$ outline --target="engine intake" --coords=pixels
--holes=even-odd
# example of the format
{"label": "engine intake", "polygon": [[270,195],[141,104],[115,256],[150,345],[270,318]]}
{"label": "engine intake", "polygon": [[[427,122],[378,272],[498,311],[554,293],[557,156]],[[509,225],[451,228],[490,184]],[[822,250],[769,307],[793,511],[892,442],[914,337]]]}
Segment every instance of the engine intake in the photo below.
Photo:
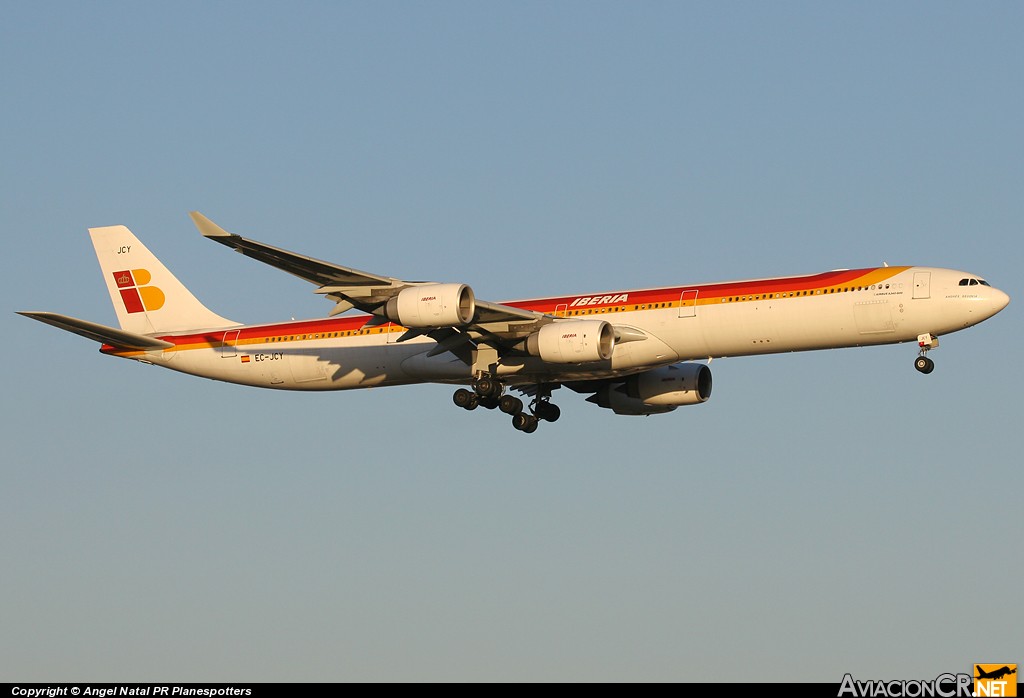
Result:
{"label": "engine intake", "polygon": [[600,320],[573,320],[547,324],[528,337],[525,343],[526,352],[547,362],[564,364],[603,361],[610,359],[614,350],[615,338],[614,330],[610,323]]}
{"label": "engine intake", "polygon": [[426,284],[406,288],[388,300],[385,309],[386,316],[393,322],[409,328],[431,328],[469,325],[475,315],[475,297],[471,288],[464,284]]}

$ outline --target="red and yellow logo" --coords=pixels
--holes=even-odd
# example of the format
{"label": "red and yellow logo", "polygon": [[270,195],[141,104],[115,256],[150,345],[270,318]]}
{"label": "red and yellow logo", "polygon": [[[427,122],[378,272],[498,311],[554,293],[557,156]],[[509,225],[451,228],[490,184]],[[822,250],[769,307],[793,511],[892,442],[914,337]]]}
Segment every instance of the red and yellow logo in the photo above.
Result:
{"label": "red and yellow logo", "polygon": [[128,314],[133,313],[158,310],[163,307],[165,300],[165,295],[159,287],[146,285],[151,281],[151,275],[149,271],[144,269],[136,269],[113,272],[113,276]]}
{"label": "red and yellow logo", "polygon": [[974,678],[975,686],[974,695],[980,698],[997,697],[1012,697],[1017,696],[1017,664],[974,664]]}

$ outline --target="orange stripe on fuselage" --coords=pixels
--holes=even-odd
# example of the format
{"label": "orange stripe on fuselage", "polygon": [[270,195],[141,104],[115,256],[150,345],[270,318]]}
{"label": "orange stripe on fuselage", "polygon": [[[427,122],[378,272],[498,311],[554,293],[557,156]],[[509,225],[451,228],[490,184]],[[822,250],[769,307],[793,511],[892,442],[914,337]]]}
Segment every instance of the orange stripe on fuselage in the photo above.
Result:
{"label": "orange stripe on fuselage", "polygon": [[[660,303],[678,303],[683,291],[697,291],[698,303],[720,302],[723,297],[816,290],[852,286],[868,286],[882,282],[910,268],[909,266],[832,271],[809,276],[785,277],[639,290],[621,291],[509,302],[505,305],[546,313],[554,313],[559,306],[564,305],[570,308],[626,305],[630,306]],[[612,301],[583,306],[572,306],[573,302],[581,298],[615,298],[624,295],[629,297],[625,302]]]}
{"label": "orange stripe on fuselage", "polygon": [[[800,293],[802,297],[833,289],[862,288],[881,283],[912,267],[899,266],[833,271],[807,276],[786,277],[601,293],[515,301],[504,303],[509,306],[551,315],[578,312],[572,315],[610,312],[614,310],[622,312],[679,306],[683,292],[696,292],[696,305],[720,303],[725,299],[752,300],[793,293]],[[229,344],[235,346],[273,344],[364,336],[407,331],[404,327],[391,323],[366,328],[373,315],[354,315],[340,317],[286,322],[181,335],[159,336],[163,340],[176,345],[163,351],[171,352],[224,347],[225,331],[232,337]],[[122,357],[143,356],[146,352],[134,350],[126,351],[104,344],[100,352]],[[585,304],[572,305],[581,299],[588,299]]]}

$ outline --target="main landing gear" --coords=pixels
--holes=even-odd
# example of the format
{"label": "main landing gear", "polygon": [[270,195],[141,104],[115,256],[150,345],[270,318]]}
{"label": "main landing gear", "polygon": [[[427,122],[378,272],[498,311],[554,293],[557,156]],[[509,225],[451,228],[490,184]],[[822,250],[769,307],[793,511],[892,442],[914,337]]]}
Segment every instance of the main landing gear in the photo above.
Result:
{"label": "main landing gear", "polygon": [[489,409],[497,409],[512,416],[512,424],[514,428],[525,433],[532,433],[536,431],[540,421],[555,422],[560,416],[560,409],[550,401],[551,386],[539,385],[536,396],[530,404],[529,412],[526,411],[522,400],[510,394],[504,394],[504,386],[497,379],[485,375],[475,380],[472,385],[473,390],[461,388],[453,393],[453,403],[467,410],[473,410],[480,406]]}
{"label": "main landing gear", "polygon": [[926,356],[927,352],[939,346],[939,341],[937,337],[929,333],[919,335],[918,340],[918,344],[920,349],[919,354],[914,363],[916,369],[923,374],[929,374],[935,369],[934,361]]}

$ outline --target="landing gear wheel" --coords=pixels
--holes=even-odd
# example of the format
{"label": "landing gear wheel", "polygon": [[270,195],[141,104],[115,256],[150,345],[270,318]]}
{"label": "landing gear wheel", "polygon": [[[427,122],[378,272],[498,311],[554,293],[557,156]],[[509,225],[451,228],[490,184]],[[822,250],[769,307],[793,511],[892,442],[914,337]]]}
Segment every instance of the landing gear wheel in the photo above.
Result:
{"label": "landing gear wheel", "polygon": [[560,416],[560,408],[555,404],[548,402],[540,402],[536,407],[535,413],[538,418],[552,423],[558,420]]}
{"label": "landing gear wheel", "polygon": [[493,410],[499,406],[499,399],[492,397],[479,397],[479,405],[485,408]]}
{"label": "landing gear wheel", "polygon": [[473,386],[476,393],[482,397],[500,397],[503,388],[500,382],[488,376],[483,376],[474,382]]}
{"label": "landing gear wheel", "polygon": [[465,409],[473,409],[469,406],[476,396],[474,393],[468,390],[460,388],[453,393],[453,400],[454,404]]}
{"label": "landing gear wheel", "polygon": [[917,370],[923,374],[930,374],[934,369],[934,362],[925,356],[919,356],[914,363]]}
{"label": "landing gear wheel", "polygon": [[480,399],[478,395],[466,389],[457,389],[453,395],[453,402],[458,406],[468,410],[474,410],[480,403]]}
{"label": "landing gear wheel", "polygon": [[515,414],[512,418],[512,424],[515,429],[528,433],[532,433],[537,430],[538,423],[538,419],[531,415],[522,412]]}
{"label": "landing gear wheel", "polygon": [[523,405],[522,400],[511,395],[505,395],[500,398],[499,407],[501,411],[507,414],[514,415],[523,412]]}

